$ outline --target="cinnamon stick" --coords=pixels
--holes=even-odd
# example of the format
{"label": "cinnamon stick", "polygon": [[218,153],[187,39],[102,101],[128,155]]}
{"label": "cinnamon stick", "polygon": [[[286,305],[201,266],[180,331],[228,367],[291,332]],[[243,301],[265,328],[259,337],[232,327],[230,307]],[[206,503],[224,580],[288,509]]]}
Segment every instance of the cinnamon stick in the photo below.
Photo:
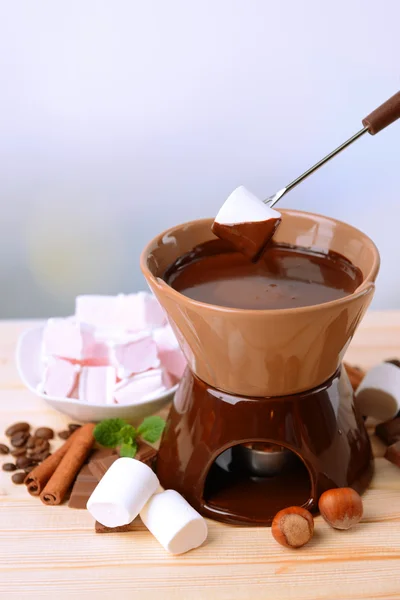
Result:
{"label": "cinnamon stick", "polygon": [[68,491],[89,454],[94,442],[93,431],[96,425],[92,423],[88,423],[77,430],[76,434],[70,446],[40,495],[40,498],[44,504],[51,505],[58,505],[63,501]]}
{"label": "cinnamon stick", "polygon": [[77,433],[78,430],[73,433],[61,447],[47,458],[27,475],[24,481],[25,484],[29,493],[34,496],[38,496],[42,491],[53,474],[70,447]]}

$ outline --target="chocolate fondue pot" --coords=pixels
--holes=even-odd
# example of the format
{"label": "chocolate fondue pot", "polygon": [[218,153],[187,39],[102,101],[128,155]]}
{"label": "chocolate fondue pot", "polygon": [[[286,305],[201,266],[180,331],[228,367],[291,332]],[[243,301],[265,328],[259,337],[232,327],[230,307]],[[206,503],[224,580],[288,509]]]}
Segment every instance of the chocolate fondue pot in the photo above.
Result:
{"label": "chocolate fondue pot", "polygon": [[284,210],[281,224],[274,237],[275,242],[339,253],[362,272],[362,282],[353,293],[341,298],[312,306],[271,310],[258,310],[227,308],[197,301],[185,296],[168,285],[162,278],[168,267],[196,246],[214,238],[211,219],[199,220],[174,227],[158,236],[148,244],[141,257],[141,267],[148,283],[165,310],[189,365],[174,399],[159,451],[156,468],[161,485],[178,491],[204,516],[231,523],[250,525],[270,524],[277,510],[297,504],[315,512],[321,494],[329,488],[350,486],[362,492],[369,483],[372,472],[371,448],[362,417],[354,406],[352,388],[341,361],[352,337],[372,298],[379,265],[378,251],[372,241],[357,229],[331,218],[293,210]]}

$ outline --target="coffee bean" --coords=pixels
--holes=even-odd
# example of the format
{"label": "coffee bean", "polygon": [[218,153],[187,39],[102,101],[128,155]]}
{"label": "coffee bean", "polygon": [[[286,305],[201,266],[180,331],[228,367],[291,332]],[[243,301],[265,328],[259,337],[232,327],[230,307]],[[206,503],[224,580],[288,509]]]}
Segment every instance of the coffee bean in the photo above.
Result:
{"label": "coffee bean", "polygon": [[38,442],[38,438],[36,437],[31,435],[28,440],[27,443],[26,447],[29,449],[34,448],[37,442]]}
{"label": "coffee bean", "polygon": [[11,437],[20,432],[26,432],[30,430],[30,426],[28,423],[24,422],[18,422],[8,427],[5,433],[7,437]]}
{"label": "coffee bean", "polygon": [[26,448],[24,447],[20,447],[22,448],[17,448],[11,451],[11,455],[15,457],[24,456],[26,453]]}
{"label": "coffee bean", "polygon": [[69,438],[71,434],[71,431],[65,430],[60,432],[59,431],[58,435],[61,439],[65,440]]}
{"label": "coffee bean", "polygon": [[25,446],[29,437],[29,433],[27,432],[22,431],[20,432],[15,434],[11,439],[11,444],[15,447],[20,447]]}
{"label": "coffee bean", "polygon": [[24,468],[24,470],[25,474],[27,474],[31,472],[36,466],[36,464],[29,466]]}
{"label": "coffee bean", "polygon": [[68,423],[68,428],[71,433],[72,433],[76,430],[80,428],[81,426],[80,424],[70,423],[69,425]]}
{"label": "coffee bean", "polygon": [[24,456],[20,456],[22,457],[17,458],[16,463],[17,468],[22,469],[23,469],[34,464],[35,461],[31,458]]}
{"label": "coffee bean", "polygon": [[6,471],[10,472],[15,471],[17,467],[16,466],[14,463],[4,463],[2,466],[3,471]]}
{"label": "coffee bean", "polygon": [[50,444],[48,440],[42,439],[35,447],[34,449],[35,453],[41,453],[50,449]]}
{"label": "coffee bean", "polygon": [[13,474],[11,478],[14,484],[21,484],[24,482],[26,475],[26,473],[22,471],[23,472],[20,472]]}
{"label": "coffee bean", "polygon": [[35,433],[35,436],[46,440],[52,439],[54,436],[54,432],[51,428],[47,427],[42,427],[38,429],[37,429]]}
{"label": "coffee bean", "polygon": [[5,455],[9,453],[10,451],[7,445],[3,444],[0,444],[0,453],[1,455]]}
{"label": "coffee bean", "polygon": [[43,452],[37,455],[36,454],[35,460],[42,461],[44,461],[47,457],[51,455],[51,453],[47,450]]}

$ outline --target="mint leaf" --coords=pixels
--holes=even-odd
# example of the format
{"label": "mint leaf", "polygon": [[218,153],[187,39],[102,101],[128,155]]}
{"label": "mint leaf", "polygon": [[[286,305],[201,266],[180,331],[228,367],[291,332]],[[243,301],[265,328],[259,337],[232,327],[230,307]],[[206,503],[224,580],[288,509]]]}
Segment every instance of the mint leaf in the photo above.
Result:
{"label": "mint leaf", "polygon": [[137,434],[136,429],[132,426],[128,424],[127,424],[122,427],[122,428],[119,433],[119,437],[120,443],[132,444],[133,442],[136,438]]}
{"label": "mint leaf", "polygon": [[94,430],[94,436],[97,442],[101,445],[108,447],[115,447],[121,443],[120,436],[120,431],[128,425],[126,421],[122,419],[116,418],[114,419],[107,419],[97,424]]}
{"label": "mint leaf", "polygon": [[126,443],[122,444],[119,451],[120,457],[125,457],[134,458],[137,452],[137,444],[138,443],[134,442],[132,444],[128,444]]}
{"label": "mint leaf", "polygon": [[158,441],[165,427],[165,421],[161,417],[157,416],[152,416],[144,419],[140,426],[139,426],[137,430],[137,434],[141,436],[143,440],[152,443]]}

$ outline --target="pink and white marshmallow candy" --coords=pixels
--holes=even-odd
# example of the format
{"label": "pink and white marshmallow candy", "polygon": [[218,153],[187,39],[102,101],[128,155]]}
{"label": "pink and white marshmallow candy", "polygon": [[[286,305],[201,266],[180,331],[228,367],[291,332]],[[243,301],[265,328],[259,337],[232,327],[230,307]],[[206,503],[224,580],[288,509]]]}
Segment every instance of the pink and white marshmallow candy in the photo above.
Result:
{"label": "pink and white marshmallow candy", "polygon": [[172,383],[170,379],[166,379],[162,369],[155,369],[141,374],[135,375],[128,379],[117,384],[114,394],[115,403],[120,404],[137,404],[144,402],[171,387]]}
{"label": "pink and white marshmallow candy", "polygon": [[94,353],[96,344],[94,337],[94,329],[90,326],[84,323],[80,323],[72,318],[52,318],[47,321],[43,331],[42,346],[42,353],[45,358],[51,356],[56,356],[72,360],[80,361],[92,357]]}
{"label": "pink and white marshmallow candy", "polygon": [[80,400],[89,404],[101,404],[108,405],[113,403],[114,391],[116,383],[116,371],[114,367],[110,366],[90,366],[86,367],[83,367],[80,375],[78,396]]}
{"label": "pink and white marshmallow candy", "polygon": [[41,387],[42,391],[49,396],[62,398],[70,396],[76,384],[79,371],[79,367],[64,359],[54,357],[50,357],[44,369]]}
{"label": "pink and white marshmallow candy", "polygon": [[132,375],[154,369],[160,366],[160,361],[158,355],[156,343],[150,335],[143,335],[145,336],[122,343],[117,343],[113,345],[111,355],[113,364],[116,366],[119,378],[123,379]]}
{"label": "pink and white marshmallow candy", "polygon": [[153,338],[156,343],[158,350],[158,354],[162,367],[171,375],[178,379],[181,379],[187,365],[186,360],[179,346],[178,342],[170,325],[168,324],[165,326],[153,331]]}
{"label": "pink and white marshmallow candy", "polygon": [[139,292],[134,294],[111,296],[89,295],[81,295],[76,298],[76,302],[75,315],[78,320],[92,325],[98,328],[113,329],[128,331],[139,331],[161,326],[166,323],[166,318],[162,308],[155,297],[151,294],[147,292]]}

